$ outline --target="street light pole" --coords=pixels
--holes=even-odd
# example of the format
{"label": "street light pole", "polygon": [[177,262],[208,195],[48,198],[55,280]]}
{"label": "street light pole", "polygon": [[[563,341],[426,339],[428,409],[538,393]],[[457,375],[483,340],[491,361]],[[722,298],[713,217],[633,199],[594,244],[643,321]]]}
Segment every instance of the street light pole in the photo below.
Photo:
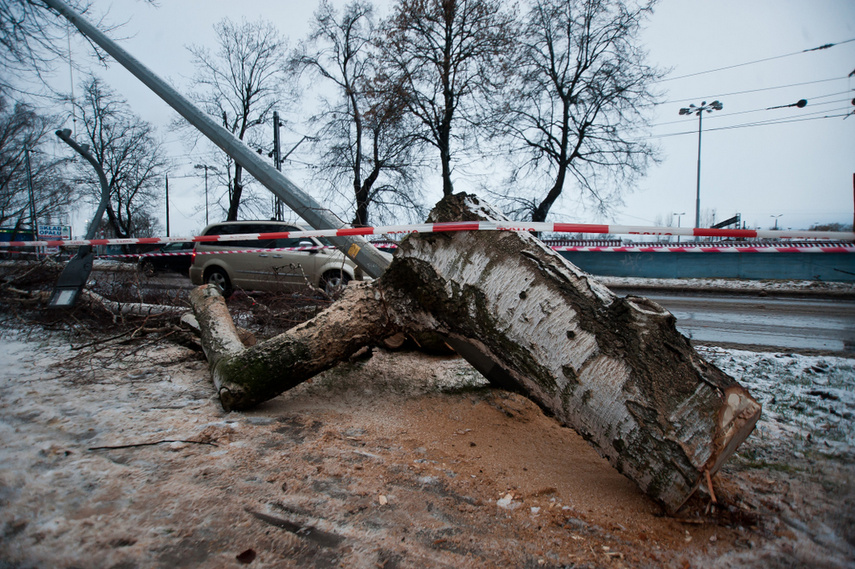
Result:
{"label": "street light pole", "polygon": [[[280,142],[280,129],[281,123],[278,111],[273,111],[274,131],[274,144],[273,153],[274,165],[277,171],[281,171]],[[274,195],[274,219],[281,222],[283,219],[283,209],[281,199],[276,195]]]}
{"label": "street light pole", "polygon": [[[274,161],[274,165],[278,171],[281,171],[281,165],[305,140],[315,140],[315,137],[305,135],[283,155],[281,151],[281,138],[279,135],[279,127],[284,125],[278,118],[278,112],[274,111],[274,146],[272,151],[268,156],[272,157]],[[279,221],[283,221],[283,203],[277,196],[274,202],[274,218]]]}
{"label": "street light pole", "polygon": [[170,230],[169,207],[169,193],[168,172],[165,177],[165,199],[166,221],[166,236],[169,237],[170,235]]}
{"label": "street light pole", "polygon": [[208,197],[208,171],[209,169],[215,172],[219,172],[215,166],[211,166],[206,164],[196,164],[193,168],[200,169],[204,169],[205,173],[205,211],[206,227],[209,223],[209,211],[208,206],[209,202]]}
{"label": "street light pole", "polygon": [[27,178],[27,182],[29,205],[30,211],[31,229],[34,241],[38,239],[38,233],[33,184],[33,179],[30,161],[30,150],[27,144],[24,145],[25,166]]}
{"label": "street light pole", "polygon": [[778,214],[776,215],[771,215],[770,217],[774,218],[775,220],[774,230],[778,230],[778,217],[779,219],[782,215],[783,214]]}
{"label": "street light pole", "polygon": [[[676,216],[678,220],[678,228],[682,227],[681,226],[681,217],[686,214],[684,213],[686,212],[682,212],[680,213],[672,213],[672,219],[675,215]],[[678,233],[678,237],[677,242],[679,243],[680,241],[680,237],[681,237]]]}
{"label": "street light pole", "polygon": [[723,104],[717,100],[708,105],[705,100],[699,107],[691,103],[688,108],[682,108],[678,111],[680,115],[688,115],[695,114],[699,117],[698,140],[697,179],[696,192],[696,203],[695,228],[700,227],[700,191],[701,169],[701,152],[702,130],[702,120],[703,112],[711,113],[714,110],[722,110]]}

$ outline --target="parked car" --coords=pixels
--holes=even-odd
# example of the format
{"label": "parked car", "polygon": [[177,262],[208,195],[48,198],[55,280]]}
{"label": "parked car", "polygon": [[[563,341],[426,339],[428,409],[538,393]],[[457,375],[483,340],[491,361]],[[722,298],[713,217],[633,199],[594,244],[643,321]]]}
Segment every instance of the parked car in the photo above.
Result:
{"label": "parked car", "polygon": [[191,261],[194,243],[190,242],[177,242],[175,243],[168,243],[156,250],[148,253],[141,254],[138,260],[138,268],[144,274],[150,276],[162,271],[173,271],[187,276]]}
{"label": "parked car", "polygon": [[[354,263],[335,248],[321,248],[330,244],[322,238],[289,238],[283,239],[207,242],[197,242],[189,271],[191,282],[198,285],[208,283],[218,285],[227,297],[237,288],[266,291],[297,290],[311,285],[332,294],[361,274]],[[202,236],[217,235],[304,231],[304,227],[277,221],[234,221],[210,224],[202,232]],[[290,248],[307,246],[316,247],[310,250],[257,251],[257,249]],[[256,249],[256,251],[234,252],[247,249]]]}

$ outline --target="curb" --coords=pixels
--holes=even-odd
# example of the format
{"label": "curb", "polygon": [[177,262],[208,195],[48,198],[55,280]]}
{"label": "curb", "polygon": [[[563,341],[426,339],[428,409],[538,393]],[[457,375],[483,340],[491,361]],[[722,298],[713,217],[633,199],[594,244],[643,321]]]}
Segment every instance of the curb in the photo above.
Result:
{"label": "curb", "polygon": [[832,298],[846,300],[855,300],[855,284],[843,282],[755,280],[721,279],[663,279],[628,277],[594,277],[611,289],[635,293],[673,291],[701,294],[722,294],[766,297],[777,296],[824,298]]}

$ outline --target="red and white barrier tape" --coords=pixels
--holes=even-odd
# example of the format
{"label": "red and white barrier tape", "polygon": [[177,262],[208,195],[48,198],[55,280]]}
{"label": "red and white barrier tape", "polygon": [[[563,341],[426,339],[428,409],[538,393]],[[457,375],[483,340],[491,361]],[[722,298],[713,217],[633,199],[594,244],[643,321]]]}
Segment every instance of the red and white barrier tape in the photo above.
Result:
{"label": "red and white barrier tape", "polygon": [[551,248],[556,251],[579,252],[634,252],[673,253],[855,253],[855,245],[849,246],[839,246],[829,247],[818,244],[814,246],[799,246],[795,247],[775,246],[721,246],[711,247],[707,246],[693,247],[647,246],[590,247],[576,246],[558,246]]}
{"label": "red and white barrier tape", "polygon": [[482,221],[478,222],[458,222],[319,230],[182,237],[122,238],[109,239],[0,242],[0,247],[64,246],[104,245],[155,244],[178,242],[222,242],[244,240],[277,239],[293,238],[382,235],[397,235],[415,233],[433,233],[467,231],[503,231],[637,235],[673,235],[703,237],[718,237],[748,239],[766,238],[777,239],[825,239],[845,241],[855,241],[855,232],[840,232],[789,230],[754,230],[658,227],[560,223],[506,222]]}
{"label": "red and white barrier tape", "polygon": [[[553,250],[560,252],[597,252],[620,253],[855,253],[855,244],[847,245],[824,246],[820,244],[815,245],[783,246],[766,245],[752,246],[728,245],[711,247],[707,246],[699,246],[691,247],[658,245],[648,246],[549,246]],[[203,251],[196,251],[198,255],[240,253],[265,253],[287,251],[304,251],[334,248],[327,246],[302,247],[266,249],[246,249]],[[194,251],[175,253],[152,253],[132,254],[98,255],[99,258],[138,258],[183,256],[192,255]],[[396,249],[397,244],[379,244],[380,249]]]}
{"label": "red and white barrier tape", "polygon": [[201,255],[216,254],[257,253],[264,253],[288,251],[307,251],[325,249],[335,249],[335,247],[329,246],[301,246],[303,247],[280,248],[263,248],[207,251],[190,251],[171,253],[158,253],[156,252],[148,253],[106,255],[98,255],[99,258],[138,258],[140,259],[152,257],[160,257],[183,256],[197,254]]}

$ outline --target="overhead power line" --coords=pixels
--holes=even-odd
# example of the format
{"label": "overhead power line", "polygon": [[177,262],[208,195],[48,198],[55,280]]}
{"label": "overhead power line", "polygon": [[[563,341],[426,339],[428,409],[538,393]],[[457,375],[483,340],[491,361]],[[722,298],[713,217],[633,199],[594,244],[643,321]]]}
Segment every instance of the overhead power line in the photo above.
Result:
{"label": "overhead power line", "polygon": [[835,109],[827,112],[848,111],[838,114],[809,117],[803,117],[784,119],[772,119],[765,121],[759,121],[752,123],[745,123],[745,124],[720,127],[709,129],[709,131],[718,130],[728,130],[732,129],[783,124],[816,120],[820,120],[832,118],[846,117],[852,114],[846,109]]}
{"label": "overhead power line", "polygon": [[[811,97],[808,104],[811,109],[818,106],[850,102],[849,99],[838,99],[833,101],[815,102],[816,100],[850,93],[846,91],[839,93]],[[771,109],[767,107],[758,108],[734,112],[717,114],[708,117],[707,120],[717,119],[720,123],[720,119],[758,112],[764,112]],[[655,123],[648,126],[652,127],[656,127],[668,125],[685,123],[685,119],[679,119],[677,120]],[[805,113],[800,113],[800,116],[805,116]],[[807,113],[810,114],[817,114],[815,113]]]}
{"label": "overhead power line", "polygon": [[825,50],[840,45],[846,44],[851,42],[855,42],[855,37],[841,42],[831,43],[799,51],[761,59],[732,65],[714,69],[692,73],[660,80],[659,82],[667,82],[727,70],[789,57],[815,51]]}
{"label": "overhead power line", "polygon": [[[847,108],[829,110],[819,112],[826,112],[839,113],[830,115],[818,116],[812,116],[793,118],[784,118],[772,119],[765,121],[757,121],[735,125],[711,128],[705,128],[704,133],[716,131],[765,126],[776,124],[785,124],[790,123],[846,117],[852,114]],[[697,129],[687,131],[648,136],[646,139],[661,138],[667,138],[676,136],[691,135],[697,135]]]}
{"label": "overhead power line", "polygon": [[847,80],[848,78],[844,76],[838,77],[783,85],[738,91],[734,92],[682,98],[665,101],[660,103],[655,103],[657,105],[683,103],[684,101],[693,100],[714,99],[726,97],[781,89],[802,86],[817,84],[835,81]]}

